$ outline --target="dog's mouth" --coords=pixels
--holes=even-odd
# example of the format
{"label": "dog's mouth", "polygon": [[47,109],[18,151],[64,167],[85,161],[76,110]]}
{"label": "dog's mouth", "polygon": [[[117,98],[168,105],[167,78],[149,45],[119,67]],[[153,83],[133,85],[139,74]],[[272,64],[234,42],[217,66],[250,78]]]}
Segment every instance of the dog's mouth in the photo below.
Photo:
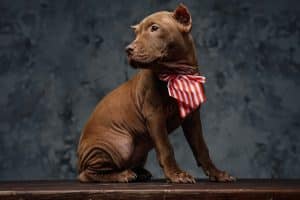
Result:
{"label": "dog's mouth", "polygon": [[198,67],[193,65],[190,65],[184,62],[178,61],[174,62],[168,61],[163,60],[165,59],[159,58],[150,61],[136,60],[134,59],[130,56],[128,56],[128,60],[130,65],[134,68],[136,69],[140,68],[141,69],[150,69],[155,71],[159,73],[172,74],[194,74],[198,73]]}
{"label": "dog's mouth", "polygon": [[134,68],[152,68],[156,66],[158,62],[159,59],[146,59],[142,58],[144,59],[135,58],[134,56],[130,55],[128,55],[127,58],[130,65]]}

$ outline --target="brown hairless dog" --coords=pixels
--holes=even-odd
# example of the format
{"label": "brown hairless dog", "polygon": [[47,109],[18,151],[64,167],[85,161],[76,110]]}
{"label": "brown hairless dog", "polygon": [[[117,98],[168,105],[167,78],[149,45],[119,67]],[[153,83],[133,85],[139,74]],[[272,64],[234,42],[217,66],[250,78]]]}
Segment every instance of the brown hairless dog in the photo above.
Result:
{"label": "brown hairless dog", "polygon": [[195,179],[185,171],[181,170],[175,160],[172,147],[168,138],[168,134],[181,125],[198,165],[202,167],[205,173],[211,180],[220,181],[231,181],[235,179],[227,173],[216,168],[210,158],[207,146],[203,138],[199,108],[194,110],[184,118],[180,117],[177,101],[168,94],[167,83],[159,79],[159,74],[168,72],[176,74],[181,70],[192,70],[197,71],[197,60],[193,41],[190,33],[192,25],[190,13],[184,5],[180,4],[173,12],[161,11],[148,16],[138,24],[132,27],[136,34],[136,39],[126,48],[129,62],[133,67],[141,69],[131,80],[121,85],[106,96],[102,100],[97,106],[83,129],[78,148],[78,159],[79,181],[84,182],[126,182],[151,179],[151,174],[144,167],[149,150],[155,148],[159,162],[167,179],[175,183],[195,183]]}

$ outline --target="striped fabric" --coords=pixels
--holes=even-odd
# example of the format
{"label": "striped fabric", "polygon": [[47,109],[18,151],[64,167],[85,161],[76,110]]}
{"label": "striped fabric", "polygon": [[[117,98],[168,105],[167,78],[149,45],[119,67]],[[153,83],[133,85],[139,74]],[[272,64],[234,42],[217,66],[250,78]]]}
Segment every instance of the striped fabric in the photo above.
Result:
{"label": "striped fabric", "polygon": [[194,110],[198,108],[206,99],[203,86],[206,80],[206,78],[197,74],[193,75],[174,75],[162,74],[159,76],[160,80],[168,82],[168,91],[169,95],[177,100],[179,108],[181,118],[184,118],[190,113]]}

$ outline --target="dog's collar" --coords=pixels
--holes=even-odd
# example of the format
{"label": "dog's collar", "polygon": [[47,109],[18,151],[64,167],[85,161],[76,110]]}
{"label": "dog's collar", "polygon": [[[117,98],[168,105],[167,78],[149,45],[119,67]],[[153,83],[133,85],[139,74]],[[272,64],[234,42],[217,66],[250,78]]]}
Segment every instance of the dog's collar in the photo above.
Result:
{"label": "dog's collar", "polygon": [[181,75],[195,75],[199,74],[197,66],[191,65],[185,63],[175,62],[158,62],[158,65],[160,65],[159,70],[159,75],[163,74],[174,75],[172,74]]}

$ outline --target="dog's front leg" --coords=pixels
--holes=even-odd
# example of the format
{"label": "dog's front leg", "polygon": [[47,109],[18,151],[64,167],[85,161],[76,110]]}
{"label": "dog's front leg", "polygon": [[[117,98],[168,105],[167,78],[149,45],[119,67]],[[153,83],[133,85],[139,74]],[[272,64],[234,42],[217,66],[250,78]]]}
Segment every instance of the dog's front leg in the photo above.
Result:
{"label": "dog's front leg", "polygon": [[156,151],[159,163],[162,168],[167,179],[172,182],[177,183],[195,183],[195,181],[193,177],[187,173],[181,170],[178,166],[175,159],[173,149],[171,145],[169,140],[165,123],[166,121],[164,118],[164,113],[157,113],[157,112],[147,119],[147,125],[149,132],[154,144],[154,147]]}
{"label": "dog's front leg", "polygon": [[209,176],[210,180],[213,180],[222,182],[231,181],[235,180],[235,178],[229,175],[227,172],[217,169],[213,163],[209,155],[209,152],[207,146],[203,137],[201,119],[200,121],[199,109],[198,109],[192,113],[188,116],[187,116],[183,122],[182,127],[184,131],[185,136],[191,148],[195,158],[198,165],[199,166],[201,166],[206,175]]}

